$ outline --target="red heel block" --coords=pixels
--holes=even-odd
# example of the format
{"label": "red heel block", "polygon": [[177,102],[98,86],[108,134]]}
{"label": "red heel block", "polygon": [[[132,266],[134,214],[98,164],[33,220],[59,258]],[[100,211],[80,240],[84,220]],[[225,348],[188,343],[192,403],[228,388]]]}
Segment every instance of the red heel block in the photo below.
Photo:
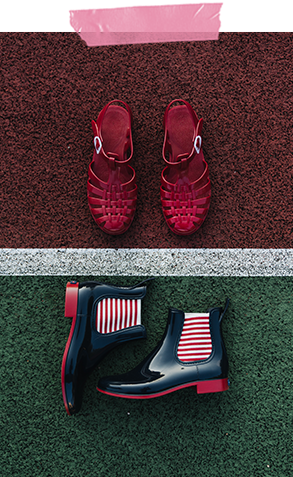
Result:
{"label": "red heel block", "polygon": [[[163,158],[167,165],[161,174],[161,202],[164,216],[168,226],[176,235],[190,235],[199,229],[206,217],[210,205],[211,189],[208,166],[203,156],[201,131],[203,120],[198,118],[195,112],[189,103],[180,99],[176,99],[169,104],[165,112],[164,119],[165,135],[163,149]],[[182,103],[177,106],[173,103]]]}
{"label": "red heel block", "polygon": [[225,391],[229,389],[229,382],[228,378],[224,378],[226,379],[218,379],[200,382],[197,383],[197,394],[213,393]]}
{"label": "red heel block", "polygon": [[118,100],[113,100],[105,106],[98,116],[97,122],[92,121],[92,127],[94,135],[94,152],[93,159],[89,167],[87,188],[88,202],[91,213],[98,226],[106,233],[116,235],[124,233],[130,226],[134,217],[137,199],[137,191],[135,170],[128,164],[132,157],[133,148],[131,128],[132,116],[131,110],[127,104]]}

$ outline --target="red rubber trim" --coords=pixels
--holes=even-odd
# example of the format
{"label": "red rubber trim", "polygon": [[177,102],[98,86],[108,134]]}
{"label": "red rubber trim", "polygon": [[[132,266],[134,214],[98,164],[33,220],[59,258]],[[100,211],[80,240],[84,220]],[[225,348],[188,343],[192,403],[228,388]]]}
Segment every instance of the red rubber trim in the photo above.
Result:
{"label": "red rubber trim", "polygon": [[76,321],[77,310],[78,298],[78,294],[79,282],[70,282],[66,284],[65,307],[65,317],[71,317],[73,318],[71,326],[70,333],[68,338],[63,356],[61,372],[61,379],[62,391],[63,399],[66,411],[68,415],[71,415],[69,411],[66,395],[65,386],[65,367],[68,353],[74,330]]}
{"label": "red rubber trim", "polygon": [[197,386],[197,394],[221,392],[229,389],[228,378],[223,378],[225,379],[221,379],[199,382],[188,383],[159,393],[147,395],[141,395],[137,396],[131,395],[118,394],[106,391],[103,390],[97,387],[97,390],[102,393],[112,396],[130,399],[147,399],[159,397],[176,391],[188,387]]}

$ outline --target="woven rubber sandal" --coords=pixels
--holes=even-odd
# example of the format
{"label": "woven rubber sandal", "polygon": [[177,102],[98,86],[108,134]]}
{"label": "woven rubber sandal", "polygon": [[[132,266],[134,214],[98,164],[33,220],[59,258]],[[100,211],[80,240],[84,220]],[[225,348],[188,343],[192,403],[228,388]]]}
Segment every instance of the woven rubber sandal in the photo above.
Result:
{"label": "woven rubber sandal", "polygon": [[[180,99],[175,99],[168,106],[165,112],[164,119],[165,135],[163,149],[163,158],[167,165],[161,174],[161,201],[164,217],[170,229],[178,235],[190,235],[200,228],[207,214],[210,206],[211,190],[208,167],[203,155],[201,135],[203,120],[198,118],[195,112],[189,103]],[[182,103],[176,105],[173,103]]]}
{"label": "woven rubber sandal", "polygon": [[93,217],[100,229],[109,234],[114,235],[122,234],[130,227],[135,213],[137,198],[136,178],[134,169],[128,164],[132,157],[133,151],[132,135],[131,130],[132,114],[128,105],[122,101],[114,100],[106,105],[100,113],[96,122],[92,121],[92,127],[94,135],[94,150],[93,159],[89,167],[87,187],[88,204]]}

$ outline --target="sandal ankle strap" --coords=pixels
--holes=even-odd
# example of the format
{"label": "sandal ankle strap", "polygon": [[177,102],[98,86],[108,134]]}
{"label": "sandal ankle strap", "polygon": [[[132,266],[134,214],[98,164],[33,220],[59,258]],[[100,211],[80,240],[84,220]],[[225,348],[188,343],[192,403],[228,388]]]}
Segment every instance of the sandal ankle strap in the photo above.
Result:
{"label": "sandal ankle strap", "polygon": [[96,123],[99,129],[106,112],[111,104],[116,104],[120,105],[122,104],[129,114],[131,125],[133,119],[132,112],[128,104],[121,100],[115,99],[111,101],[110,101],[100,112]]}
{"label": "sandal ankle strap", "polygon": [[[115,104],[122,104],[127,111],[129,115],[130,119],[130,127],[132,123],[132,112],[128,104],[123,101],[115,99],[109,102],[102,110],[99,114],[96,123],[93,119],[91,122],[92,124],[92,128],[94,135],[94,139],[93,139],[95,151],[97,155],[102,154],[104,158],[108,160],[111,168],[115,167],[114,164],[124,164],[128,163],[131,159],[133,154],[133,148],[132,135],[131,126],[129,129],[129,139],[130,155],[127,159],[123,160],[118,160],[114,157],[110,157],[103,149],[103,139],[101,131],[101,126],[105,115],[110,105]],[[127,147],[125,151],[129,148]]]}
{"label": "sandal ankle strap", "polygon": [[[163,158],[166,163],[171,166],[177,166],[180,164],[189,162],[193,158],[195,154],[199,154],[201,149],[202,143],[202,138],[201,134],[203,125],[203,119],[198,119],[197,115],[190,104],[186,101],[182,99],[175,99],[170,102],[166,109],[163,122],[165,131],[165,135],[163,149]],[[169,111],[172,105],[177,102],[182,102],[187,108],[192,118],[194,125],[194,134],[192,140],[193,146],[190,154],[188,157],[184,157],[179,160],[175,162],[171,162],[166,159],[165,152],[168,148],[168,131],[166,127],[166,118]]]}
{"label": "sandal ankle strap", "polygon": [[172,105],[177,102],[182,103],[186,106],[189,112],[193,119],[195,125],[199,122],[197,115],[190,104],[186,101],[182,99],[177,98],[177,99],[172,100],[167,107],[165,111],[163,123],[165,128],[166,118],[168,113]]}

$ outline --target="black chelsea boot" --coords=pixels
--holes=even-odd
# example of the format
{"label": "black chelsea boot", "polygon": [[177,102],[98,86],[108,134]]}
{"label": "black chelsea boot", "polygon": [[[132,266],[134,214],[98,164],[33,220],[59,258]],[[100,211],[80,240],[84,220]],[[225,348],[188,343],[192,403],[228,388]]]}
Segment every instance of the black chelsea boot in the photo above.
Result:
{"label": "black chelsea boot", "polygon": [[154,350],[134,369],[126,374],[107,377],[100,379],[97,389],[104,394],[120,397],[138,399],[147,399],[164,395],[186,387],[196,386],[198,394],[219,392],[227,390],[229,386],[228,373],[228,360],[221,332],[221,322],[228,306],[229,300],[227,300],[224,312],[220,307],[212,308],[206,313],[184,313],[176,309],[170,309],[166,329],[162,339]]}
{"label": "black chelsea boot", "polygon": [[132,340],[146,337],[145,327],[141,323],[141,302],[146,293],[146,285],[141,285],[130,287],[120,287],[94,282],[69,282],[66,287],[65,308],[65,317],[72,317],[72,323],[70,332],[63,356],[61,375],[62,392],[65,408],[69,415],[76,414],[81,408],[83,387],[86,377],[108,352],[121,343]]}

